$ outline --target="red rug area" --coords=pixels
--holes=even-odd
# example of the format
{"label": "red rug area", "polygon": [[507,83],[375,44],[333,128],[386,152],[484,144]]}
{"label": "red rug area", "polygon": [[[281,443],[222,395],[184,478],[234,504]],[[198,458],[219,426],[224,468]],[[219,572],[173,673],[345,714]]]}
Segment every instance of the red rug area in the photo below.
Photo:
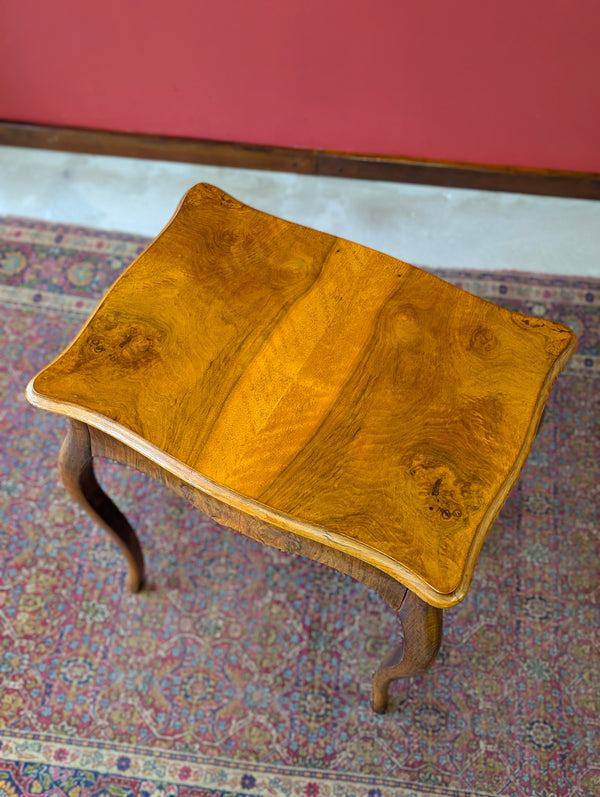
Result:
{"label": "red rug area", "polygon": [[393,686],[394,709],[383,718],[370,712],[370,675],[399,632],[393,612],[376,593],[322,565],[271,550],[217,525],[154,482],[109,462],[98,463],[100,481],[138,529],[149,564],[150,589],[136,597],[125,592],[125,567],[118,551],[63,491],[55,464],[65,427],[62,418],[31,409],[23,395],[28,379],[69,343],[108,286],[145,245],[143,238],[17,219],[0,219],[1,431],[0,544],[0,795],[108,795],[302,795],[306,797],[386,797],[390,795],[586,796],[600,794],[599,448],[600,282],[588,279],[449,271],[436,272],[468,290],[513,309],[564,321],[579,334],[579,348],[551,394],[544,422],[520,480],[483,547],[472,588],[464,602],[445,613],[445,633],[440,657],[430,674]]}

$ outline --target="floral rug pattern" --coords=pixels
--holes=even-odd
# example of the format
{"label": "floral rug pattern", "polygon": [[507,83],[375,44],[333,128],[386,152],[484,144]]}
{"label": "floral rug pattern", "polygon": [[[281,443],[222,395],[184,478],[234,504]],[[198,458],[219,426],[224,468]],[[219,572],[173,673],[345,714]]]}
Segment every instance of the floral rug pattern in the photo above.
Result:
{"label": "floral rug pattern", "polygon": [[436,270],[439,275],[496,303],[567,323],[579,336],[579,348],[552,392],[546,414],[523,474],[484,544],[470,592],[461,604],[445,612],[444,640],[438,661],[428,675],[393,685],[393,710],[383,718],[370,712],[370,676],[399,631],[393,612],[378,595],[327,567],[267,548],[221,527],[151,480],[107,461],[97,464],[99,479],[139,532],[148,562],[150,588],[135,597],[125,591],[125,567],[116,549],[65,493],[57,478],[56,457],[64,432],[63,419],[31,408],[23,397],[27,381],[71,340],[106,289],[147,243],[139,237],[21,219],[0,218],[0,256],[0,797],[19,795],[149,797],[301,795],[307,797],[591,796],[600,794],[600,534],[598,529],[600,430],[600,280]]}

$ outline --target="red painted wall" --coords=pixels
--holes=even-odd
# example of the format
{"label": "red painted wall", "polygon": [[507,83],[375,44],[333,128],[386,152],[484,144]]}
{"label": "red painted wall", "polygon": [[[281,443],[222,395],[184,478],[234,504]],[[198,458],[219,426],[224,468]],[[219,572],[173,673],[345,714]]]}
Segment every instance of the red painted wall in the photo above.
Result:
{"label": "red painted wall", "polygon": [[0,5],[0,48],[3,64],[0,79],[0,118],[23,121],[362,153],[600,172],[600,2],[594,0],[297,0],[34,0],[4,0]]}

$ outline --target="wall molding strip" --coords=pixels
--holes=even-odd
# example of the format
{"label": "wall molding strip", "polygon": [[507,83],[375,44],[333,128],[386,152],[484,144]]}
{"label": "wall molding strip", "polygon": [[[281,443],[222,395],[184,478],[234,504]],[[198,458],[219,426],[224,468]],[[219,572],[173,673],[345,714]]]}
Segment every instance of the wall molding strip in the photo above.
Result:
{"label": "wall molding strip", "polygon": [[600,199],[600,173],[591,173],[527,168],[344,153],[196,139],[44,125],[0,120],[0,145],[12,146],[221,166],[384,181],[587,199]]}

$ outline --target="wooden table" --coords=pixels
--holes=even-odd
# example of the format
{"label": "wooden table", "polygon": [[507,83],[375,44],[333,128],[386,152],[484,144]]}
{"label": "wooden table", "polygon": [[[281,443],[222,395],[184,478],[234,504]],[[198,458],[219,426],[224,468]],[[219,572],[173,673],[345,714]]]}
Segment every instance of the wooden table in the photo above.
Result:
{"label": "wooden table", "polygon": [[469,294],[417,268],[354,243],[278,219],[248,207],[210,185],[191,188],[168,226],[115,283],[72,345],[28,384],[27,396],[35,406],[68,416],[71,425],[58,460],[66,490],[118,541],[129,563],[129,587],[136,592],[144,584],[144,563],[136,533],[95,481],[92,458],[103,455],[138,469],[163,482],[219,522],[260,541],[323,562],[377,590],[399,613],[405,639],[384,658],[373,683],[373,708],[385,712],[390,681],[425,671],[434,661],[441,641],[442,611],[465,597],[483,540],[519,474],[531,446],[550,388],[575,347],[575,335],[562,325],[508,311]]}

